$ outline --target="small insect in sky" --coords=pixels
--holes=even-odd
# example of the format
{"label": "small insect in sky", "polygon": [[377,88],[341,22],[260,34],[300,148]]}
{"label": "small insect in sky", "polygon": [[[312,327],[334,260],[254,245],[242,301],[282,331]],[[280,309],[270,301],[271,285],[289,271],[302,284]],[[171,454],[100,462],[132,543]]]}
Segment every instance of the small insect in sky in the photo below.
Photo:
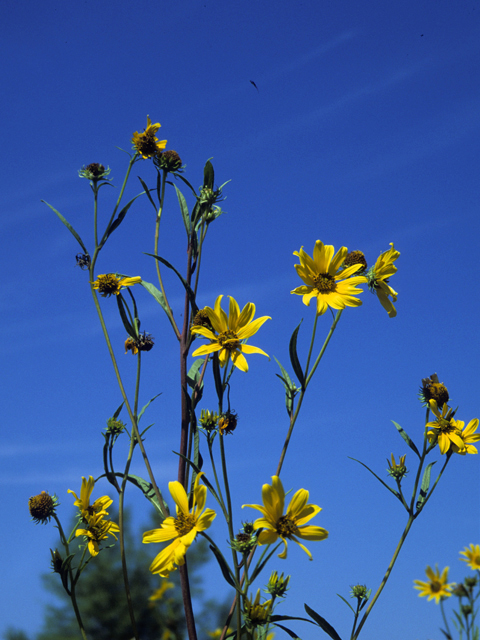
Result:
{"label": "small insect in sky", "polygon": [[250,83],[255,87],[258,92],[259,92],[259,90],[256,84],[253,80],[250,80]]}

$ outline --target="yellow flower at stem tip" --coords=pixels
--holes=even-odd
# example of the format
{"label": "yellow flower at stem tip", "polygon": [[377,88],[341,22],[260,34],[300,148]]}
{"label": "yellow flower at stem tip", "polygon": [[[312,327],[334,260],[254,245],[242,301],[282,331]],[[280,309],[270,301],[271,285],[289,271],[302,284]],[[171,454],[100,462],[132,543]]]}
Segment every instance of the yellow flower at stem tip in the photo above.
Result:
{"label": "yellow flower at stem tip", "polygon": [[480,545],[469,544],[469,547],[465,547],[464,551],[460,552],[460,554],[465,556],[465,558],[461,558],[461,560],[467,563],[469,567],[473,570],[480,570]]}
{"label": "yellow flower at stem tip", "polygon": [[325,313],[329,307],[340,310],[348,306],[353,307],[361,306],[362,302],[354,296],[362,292],[356,285],[367,282],[367,278],[363,276],[352,276],[362,268],[362,264],[354,264],[342,270],[341,268],[348,254],[348,249],[342,246],[334,256],[334,247],[330,245],[325,245],[318,239],[313,250],[313,259],[301,247],[299,252],[295,251],[294,255],[299,256],[300,264],[294,265],[297,273],[305,284],[294,289],[290,293],[303,296],[302,301],[308,307],[312,299],[316,297],[317,309],[317,316]]}
{"label": "yellow flower at stem tip", "polygon": [[464,422],[459,420],[455,420],[458,436],[462,439],[463,447],[459,448],[456,443],[452,443],[452,448],[454,452],[462,455],[469,454],[477,454],[478,452],[477,448],[471,444],[480,440],[480,433],[475,433],[479,425],[479,419],[472,419],[465,428],[464,426]]}
{"label": "yellow flower at stem tip", "polygon": [[204,485],[199,485],[199,481],[203,473],[199,473],[196,478],[193,491],[193,500],[192,507],[189,511],[188,497],[184,488],[179,481],[169,482],[169,489],[176,504],[176,517],[169,516],[162,523],[160,528],[148,531],[143,534],[143,543],[159,543],[173,539],[173,542],[160,552],[151,564],[150,570],[153,574],[157,573],[162,577],[166,577],[179,566],[183,565],[188,547],[192,544],[197,534],[209,528],[216,516],[215,510],[205,509],[207,490]]}
{"label": "yellow flower at stem tip", "polygon": [[97,556],[100,550],[99,547],[100,543],[110,535],[117,539],[115,533],[119,533],[120,530],[118,525],[112,521],[105,520],[102,515],[97,514],[89,517],[88,520],[88,529],[77,529],[75,533],[75,537],[82,536],[87,537],[88,543],[88,549],[92,557]]}
{"label": "yellow flower at stem tip", "polygon": [[437,564],[434,572],[430,566],[427,566],[426,575],[430,579],[426,582],[414,580],[415,585],[414,588],[420,591],[419,597],[423,597],[428,596],[428,601],[435,599],[436,604],[438,604],[441,598],[445,598],[452,595],[451,590],[455,585],[455,583],[447,584],[449,567],[445,567],[440,576],[440,574]]}
{"label": "yellow flower at stem tip", "polygon": [[110,297],[112,294],[119,295],[122,287],[131,286],[143,282],[140,276],[132,277],[128,277],[120,278],[114,274],[110,274],[104,274],[97,276],[97,279],[92,283],[93,289],[97,289],[102,296],[103,297]]}
{"label": "yellow flower at stem tip", "polygon": [[280,537],[284,544],[284,551],[278,556],[284,560],[287,556],[287,540],[293,540],[305,551],[312,561],[312,556],[309,550],[297,540],[297,537],[306,540],[325,540],[328,536],[328,531],[320,527],[305,524],[321,511],[320,506],[308,504],[309,492],[304,489],[298,490],[293,496],[284,515],[285,494],[281,479],[277,476],[272,476],[272,485],[263,484],[262,491],[263,506],[250,504],[241,507],[249,507],[259,510],[264,516],[254,521],[254,530],[262,529],[258,537],[258,544],[274,544]]}
{"label": "yellow flower at stem tip", "polygon": [[390,249],[382,253],[378,258],[375,265],[367,272],[368,284],[371,291],[376,293],[381,304],[388,313],[389,317],[394,317],[398,314],[392,302],[396,302],[398,294],[388,284],[388,279],[396,273],[397,267],[392,263],[400,256],[400,252],[394,249],[394,243],[390,243]]}
{"label": "yellow flower at stem tip", "polygon": [[93,477],[90,475],[87,481],[85,477],[82,477],[82,483],[80,493],[80,499],[74,491],[69,489],[67,492],[73,494],[76,499],[74,504],[80,511],[81,516],[87,521],[89,517],[96,516],[103,516],[108,515],[106,509],[112,504],[113,500],[108,496],[104,496],[98,499],[90,506],[90,499],[94,486],[95,482]]}
{"label": "yellow flower at stem tip", "polygon": [[[453,417],[455,412],[448,407],[446,403],[444,404],[441,412],[440,412],[436,401],[432,399],[429,402],[430,408],[436,417],[436,420],[427,423],[425,427],[433,429],[427,432],[428,441],[432,443],[437,439],[438,446],[442,455],[448,452],[451,446],[457,452],[461,452],[466,447],[460,434],[461,432],[458,426],[459,423]],[[463,426],[463,422],[460,424]]]}
{"label": "yellow flower at stem tip", "polygon": [[234,366],[245,372],[248,372],[248,364],[243,354],[252,354],[257,353],[269,356],[259,348],[241,342],[254,335],[269,317],[265,316],[253,320],[256,306],[252,303],[247,303],[241,312],[237,302],[230,295],[229,316],[221,307],[222,294],[215,301],[214,310],[207,306],[204,310],[207,314],[214,331],[205,326],[193,325],[191,329],[191,333],[201,335],[209,339],[210,343],[195,350],[192,355],[197,356],[218,352],[220,364],[223,368],[230,358]]}
{"label": "yellow flower at stem tip", "polygon": [[133,134],[132,141],[133,146],[138,153],[145,159],[155,156],[157,152],[161,151],[166,148],[167,140],[159,141],[155,135],[161,126],[160,123],[152,124],[149,116],[147,116],[147,126],[143,133],[136,132]]}

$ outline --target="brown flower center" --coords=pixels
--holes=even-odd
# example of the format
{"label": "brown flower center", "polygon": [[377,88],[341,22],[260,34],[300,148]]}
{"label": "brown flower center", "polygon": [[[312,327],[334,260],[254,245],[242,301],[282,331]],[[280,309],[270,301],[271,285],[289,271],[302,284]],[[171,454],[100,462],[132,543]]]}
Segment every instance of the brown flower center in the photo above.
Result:
{"label": "brown flower center", "polygon": [[195,517],[191,514],[179,513],[175,519],[174,525],[179,537],[187,534],[194,528],[195,524]]}
{"label": "brown flower center", "polygon": [[221,333],[218,337],[218,341],[222,347],[230,351],[234,351],[239,348],[240,342],[236,333],[230,330]]}
{"label": "brown flower center", "polygon": [[336,290],[336,282],[334,276],[327,274],[316,274],[313,279],[314,283],[314,287],[321,293],[326,293],[331,292]]}
{"label": "brown flower center", "polygon": [[438,581],[436,580],[431,582],[431,589],[432,593],[437,593],[441,591],[442,589],[442,584]]}
{"label": "brown flower center", "polygon": [[282,537],[290,537],[298,533],[298,529],[294,521],[290,517],[286,516],[281,516],[277,523],[277,533]]}

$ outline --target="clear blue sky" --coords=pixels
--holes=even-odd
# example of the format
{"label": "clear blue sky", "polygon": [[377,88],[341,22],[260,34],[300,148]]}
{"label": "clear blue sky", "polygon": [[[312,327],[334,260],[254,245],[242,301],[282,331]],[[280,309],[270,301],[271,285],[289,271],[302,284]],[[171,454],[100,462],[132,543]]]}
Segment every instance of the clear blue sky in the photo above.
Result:
{"label": "clear blue sky", "polygon": [[[351,627],[347,609],[335,594],[348,595],[350,585],[362,582],[376,589],[406,519],[401,506],[348,455],[360,459],[385,477],[386,456],[408,452],[389,420],[395,419],[419,442],[425,414],[416,397],[421,378],[436,371],[449,388],[458,417],[466,422],[480,415],[477,268],[479,225],[479,0],[298,2],[193,0],[174,2],[69,2],[5,3],[0,22],[3,66],[2,254],[4,280],[2,302],[3,405],[0,479],[6,516],[1,547],[0,631],[14,623],[32,632],[39,628],[45,601],[39,574],[49,570],[49,547],[56,545],[54,527],[35,527],[28,517],[27,498],[43,490],[58,494],[65,519],[73,512],[67,489],[79,490],[81,476],[101,474],[101,429],[120,401],[84,274],[75,264],[76,243],[40,198],[56,206],[91,245],[91,195],[88,183],[77,178],[77,168],[94,161],[110,165],[116,186],[122,182],[126,156],[115,147],[129,148],[132,132],[144,128],[147,114],[163,124],[159,134],[181,155],[189,181],[200,186],[204,161],[212,156],[218,184],[228,179],[226,212],[211,231],[200,303],[212,305],[218,294],[233,295],[241,305],[253,300],[258,314],[272,316],[253,343],[287,364],[289,335],[303,316],[300,346],[305,349],[314,313],[288,292],[299,284],[292,253],[303,245],[310,254],[316,241],[364,251],[370,264],[393,242],[401,254],[392,286],[399,292],[397,317],[391,320],[369,292],[363,293],[364,306],[346,311],[305,403],[282,475],[286,489],[308,488],[312,502],[324,507],[316,521],[331,532],[328,541],[310,544],[314,563],[292,544],[287,561],[271,567],[294,574],[293,585],[282,613],[301,615],[305,601],[328,619],[345,638]],[[439,637],[439,607],[418,598],[412,586],[428,564],[450,565],[452,581],[465,577],[457,553],[467,544],[480,542],[478,456],[456,456],[422,517],[415,524],[391,580],[362,635],[365,640]],[[239,431],[226,442],[232,456],[232,475],[242,487],[234,492],[238,523],[247,516],[239,505],[260,501],[261,487],[275,471],[287,423],[275,361],[251,355],[249,374],[235,374],[233,405],[241,416]],[[147,418],[157,426],[148,435],[161,485],[175,478],[178,416],[177,352],[166,320],[146,295],[141,298],[143,327],[156,337],[156,347],[145,361],[143,401],[162,391]],[[134,206],[98,263],[99,273],[119,271],[154,281],[152,258],[154,219],[145,199]],[[168,194],[161,253],[182,268],[185,243],[175,196]],[[131,380],[134,359],[121,353],[123,335],[112,300],[103,302],[127,381]],[[153,184],[153,168],[147,162],[135,166],[128,194],[140,192],[136,174]],[[224,587],[214,564],[207,579],[212,593]],[[171,279],[172,302],[181,314],[181,292]],[[105,217],[109,213],[112,195],[103,190]],[[322,636],[299,626],[303,640]],[[330,327],[327,314],[320,323],[320,335]],[[144,475],[139,459],[133,471]]]}

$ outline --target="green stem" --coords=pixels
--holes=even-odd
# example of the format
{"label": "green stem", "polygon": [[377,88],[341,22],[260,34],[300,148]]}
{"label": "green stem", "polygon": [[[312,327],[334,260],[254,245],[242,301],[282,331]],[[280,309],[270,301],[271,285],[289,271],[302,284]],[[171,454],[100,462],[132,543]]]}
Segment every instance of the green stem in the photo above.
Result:
{"label": "green stem", "polygon": [[394,553],[391,561],[387,569],[383,579],[380,585],[366,610],[356,631],[351,637],[351,640],[356,640],[358,637],[373,607],[374,606],[387,582],[400,551],[414,521],[414,516],[410,515],[405,528],[401,536],[400,540]]}
{"label": "green stem", "polygon": [[283,465],[286,454],[293,431],[306,391],[311,379],[317,368],[322,358],[339,321],[343,310],[336,311],[337,312],[328,334],[320,352],[309,374],[308,371],[308,367],[315,337],[317,322],[317,316],[315,317],[307,365],[305,372],[305,382],[300,393],[295,411],[291,416],[289,429],[286,437],[277,468],[276,475],[279,476]]}

